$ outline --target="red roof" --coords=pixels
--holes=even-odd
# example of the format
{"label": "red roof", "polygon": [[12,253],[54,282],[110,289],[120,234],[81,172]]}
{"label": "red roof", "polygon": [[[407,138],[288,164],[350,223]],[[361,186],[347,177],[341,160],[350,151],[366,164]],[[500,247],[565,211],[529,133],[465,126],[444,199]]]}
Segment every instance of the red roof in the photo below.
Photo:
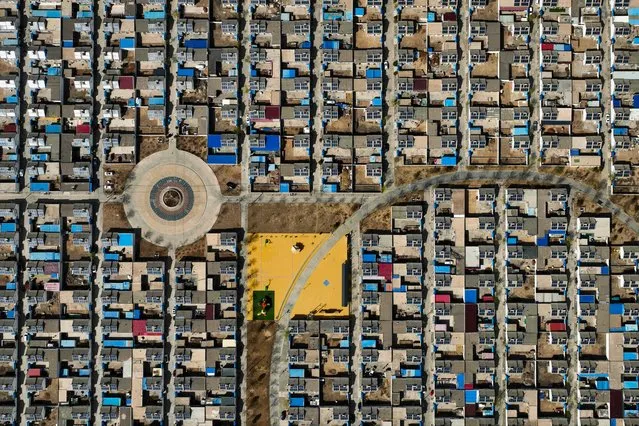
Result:
{"label": "red roof", "polygon": [[435,294],[435,302],[438,303],[450,303],[451,299],[451,296],[448,294]]}
{"label": "red roof", "polygon": [[28,377],[40,377],[42,372],[40,368],[32,368],[28,369]]}
{"label": "red roof", "polygon": [[465,332],[478,332],[478,326],[477,322],[478,316],[478,306],[475,304],[465,304]]}
{"label": "red roof", "polygon": [[388,283],[389,282],[392,281],[392,263],[380,263],[378,266],[378,271],[379,275],[384,277]]}
{"label": "red roof", "polygon": [[542,43],[542,47],[541,45],[543,51],[549,51],[553,50],[554,46],[554,44],[552,43]]}
{"label": "red roof", "polygon": [[134,89],[134,77],[132,76],[122,76],[118,78],[119,88],[121,89]]}
{"label": "red roof", "polygon": [[476,414],[476,408],[477,408],[475,404],[465,404],[465,416],[468,417],[474,417]]}
{"label": "red roof", "polygon": [[413,80],[413,90],[416,91],[426,91],[428,87],[428,83],[427,79],[420,78],[416,78],[414,79]]}
{"label": "red roof", "polygon": [[214,305],[212,304],[207,304],[206,307],[206,320],[213,320],[214,318]]}
{"label": "red roof", "polygon": [[89,134],[91,131],[91,126],[88,124],[82,124],[77,126],[76,127],[76,134]]}
{"label": "red roof", "polygon": [[143,336],[147,334],[146,329],[146,320],[133,320],[132,329],[133,335],[136,336]]}
{"label": "red roof", "polygon": [[15,123],[5,124],[3,131],[6,132],[16,132],[17,127]]}
{"label": "red roof", "polygon": [[280,108],[277,106],[268,106],[266,107],[265,108],[265,118],[270,120],[275,119],[279,119],[280,117]]}
{"label": "red roof", "polygon": [[443,21],[455,21],[457,20],[456,13],[454,12],[448,12],[443,15]]}
{"label": "red roof", "polygon": [[549,331],[566,331],[566,324],[562,322],[554,322],[546,324]]}

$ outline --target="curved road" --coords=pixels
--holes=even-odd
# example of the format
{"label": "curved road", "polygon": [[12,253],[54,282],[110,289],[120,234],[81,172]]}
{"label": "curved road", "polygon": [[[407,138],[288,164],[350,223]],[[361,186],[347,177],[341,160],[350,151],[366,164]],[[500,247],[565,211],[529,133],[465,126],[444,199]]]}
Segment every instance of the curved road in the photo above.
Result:
{"label": "curved road", "polygon": [[379,208],[390,203],[407,194],[417,191],[422,191],[431,186],[448,185],[466,181],[489,181],[493,182],[518,181],[531,185],[548,186],[569,186],[573,191],[577,191],[596,201],[600,205],[606,208],[635,232],[639,233],[639,223],[611,201],[608,192],[597,190],[572,178],[528,170],[520,170],[468,171],[462,170],[416,181],[412,183],[395,187],[368,200],[350,217],[317,249],[297,276],[289,295],[281,311],[272,352],[270,382],[270,411],[271,425],[276,426],[280,424],[281,411],[288,408],[280,406],[280,392],[284,389],[288,379],[286,362],[288,354],[288,345],[286,345],[285,331],[289,326],[292,310],[304,286],[317,266],[341,238],[352,232],[363,219]]}

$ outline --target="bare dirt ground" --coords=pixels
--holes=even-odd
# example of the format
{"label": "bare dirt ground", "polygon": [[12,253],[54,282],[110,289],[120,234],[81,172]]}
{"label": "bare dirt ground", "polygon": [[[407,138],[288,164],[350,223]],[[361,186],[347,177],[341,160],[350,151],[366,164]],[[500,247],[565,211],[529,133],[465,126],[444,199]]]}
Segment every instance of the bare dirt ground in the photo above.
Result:
{"label": "bare dirt ground", "polygon": [[599,168],[589,167],[559,167],[546,166],[540,167],[539,171],[543,173],[551,173],[556,175],[569,177],[587,184],[597,189],[607,185],[605,176]]}
{"label": "bare dirt ground", "polygon": [[360,206],[356,204],[324,203],[320,204],[301,204],[270,203],[266,204],[253,204],[249,206],[248,215],[248,232],[257,233],[319,233],[332,232],[357,210]]}
{"label": "bare dirt ground", "polygon": [[204,236],[196,241],[188,245],[180,247],[176,251],[176,260],[178,261],[184,259],[202,259],[206,258],[206,236]]}
{"label": "bare dirt ground", "polygon": [[392,216],[391,218],[392,208],[388,206],[379,209],[364,219],[361,223],[361,232],[365,233],[373,231],[390,231],[392,224]]}
{"label": "bare dirt ground", "polygon": [[105,172],[112,172],[114,176],[104,176],[104,183],[113,186],[112,194],[122,194],[125,188],[126,182],[135,166],[133,165],[119,165],[114,167],[112,166],[105,166],[104,169]]}
{"label": "bare dirt ground", "polygon": [[575,197],[574,202],[574,214],[578,215],[583,214],[601,214],[610,213],[609,210],[601,206],[595,202],[591,199],[580,195]]}
{"label": "bare dirt ground", "polygon": [[249,367],[247,373],[247,393],[246,397],[247,417],[248,424],[259,426],[265,426],[269,424],[269,391],[270,365],[273,346],[273,341],[276,329],[276,323],[273,321],[248,321],[248,327],[247,364]]}
{"label": "bare dirt ground", "polygon": [[395,185],[401,185],[413,182],[417,180],[423,179],[442,174],[453,172],[453,168],[433,166],[395,166]]}
{"label": "bare dirt ground", "polygon": [[624,209],[628,215],[632,216],[637,220],[639,220],[639,197],[635,195],[611,195],[611,200],[620,207]]}
{"label": "bare dirt ground", "polygon": [[206,161],[207,153],[207,140],[206,136],[179,136],[176,141],[176,145],[178,149],[186,151],[201,158],[202,160]]}
{"label": "bare dirt ground", "polygon": [[611,223],[611,243],[615,245],[620,245],[638,241],[639,237],[632,230],[626,226],[626,224],[613,217]]}
{"label": "bare dirt ground", "polygon": [[212,228],[212,230],[225,230],[236,229],[241,227],[241,209],[239,203],[224,203],[221,208],[216,222]]}
{"label": "bare dirt ground", "polygon": [[145,259],[159,258],[163,258],[168,256],[168,249],[164,247],[159,246],[141,237],[139,245],[139,254],[140,258]]}
{"label": "bare dirt ground", "polygon": [[130,229],[131,226],[127,218],[125,213],[123,204],[119,203],[106,203],[101,206],[102,210],[103,220],[103,232],[108,231],[112,229]]}
{"label": "bare dirt ground", "polygon": [[211,167],[219,183],[221,194],[229,196],[235,196],[240,194],[241,190],[241,165],[216,165]]}
{"label": "bare dirt ground", "polygon": [[154,153],[162,151],[168,149],[168,145],[164,136],[141,136],[139,146],[139,161],[140,161]]}

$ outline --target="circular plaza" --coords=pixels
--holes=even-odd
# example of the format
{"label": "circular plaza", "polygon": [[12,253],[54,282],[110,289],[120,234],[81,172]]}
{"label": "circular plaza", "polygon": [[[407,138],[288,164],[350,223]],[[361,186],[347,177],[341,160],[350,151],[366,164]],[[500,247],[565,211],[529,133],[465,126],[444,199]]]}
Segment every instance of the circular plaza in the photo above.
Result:
{"label": "circular plaza", "polygon": [[169,149],[155,153],[141,161],[135,168],[127,184],[128,197],[125,202],[127,218],[133,227],[141,229],[142,236],[153,243],[164,246],[178,247],[195,241],[211,229],[217,219],[221,206],[221,195],[218,182],[211,168],[197,156],[177,149]]}

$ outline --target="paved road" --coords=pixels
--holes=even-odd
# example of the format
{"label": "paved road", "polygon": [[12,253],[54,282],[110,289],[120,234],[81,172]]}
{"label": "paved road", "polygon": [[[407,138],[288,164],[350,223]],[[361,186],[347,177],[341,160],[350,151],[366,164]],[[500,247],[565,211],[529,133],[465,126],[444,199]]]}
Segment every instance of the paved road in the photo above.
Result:
{"label": "paved road", "polygon": [[250,193],[249,170],[250,147],[249,138],[250,129],[246,124],[249,117],[251,100],[249,95],[250,79],[250,54],[251,42],[250,27],[252,15],[251,10],[251,0],[244,0],[241,4],[241,12],[239,16],[240,28],[242,34],[238,61],[241,61],[239,76],[238,87],[242,88],[242,93],[239,100],[239,116],[241,120],[240,127],[243,130],[238,137],[238,141],[241,145],[241,164],[245,166],[240,168],[242,172],[241,187],[242,194]]}
{"label": "paved road", "polygon": [[362,400],[362,391],[361,383],[363,371],[362,370],[362,350],[361,343],[363,331],[362,326],[362,311],[361,306],[362,296],[360,246],[362,247],[360,227],[356,226],[353,231],[349,242],[351,277],[351,293],[350,312],[352,320],[351,323],[351,351],[352,355],[351,370],[351,376],[355,378],[352,382],[351,397],[351,408],[353,411],[354,425],[361,424],[361,411],[357,409]]}
{"label": "paved road", "polygon": [[[424,310],[425,314],[423,328],[424,326],[424,341],[427,345],[424,349],[424,374],[425,396],[423,409],[424,411],[424,426],[432,426],[435,424],[435,413],[433,409],[433,399],[430,395],[430,390],[435,388],[434,374],[435,358],[435,352],[433,351],[435,335],[434,295],[435,279],[434,268],[428,266],[428,259],[433,259],[435,254],[435,237],[434,233],[435,215],[435,210],[433,204],[426,205],[424,224],[425,241],[424,248],[425,257],[422,262],[427,265],[424,269],[425,273],[423,296]],[[424,190],[424,200],[434,200],[433,188],[430,187]]]}
{"label": "paved road", "polygon": [[[531,32],[530,36],[531,44],[532,57],[530,69],[531,69],[531,89],[529,95],[529,103],[531,110],[531,116],[533,122],[541,123],[541,102],[539,95],[542,87],[541,68],[540,70],[541,50],[540,36],[541,28],[541,19],[539,16],[539,4],[535,1],[531,6],[533,9],[533,16],[536,16],[531,21]],[[529,161],[533,166],[538,166],[540,157],[541,139],[541,130],[533,131],[532,136]]]}
{"label": "paved road", "polygon": [[176,282],[175,265],[175,248],[169,249],[169,256],[170,262],[167,276],[169,281],[165,287],[165,298],[167,307],[164,317],[164,322],[165,330],[168,330],[164,346],[163,361],[163,379],[165,392],[166,392],[163,405],[164,413],[164,419],[170,424],[176,424],[175,411],[175,397],[176,393],[174,372],[176,368],[176,329],[174,316],[176,311],[175,286]]}
{"label": "paved road", "polygon": [[[26,425],[25,409],[29,406],[29,397],[25,383],[27,375],[28,364],[26,354],[27,345],[24,339],[27,334],[27,329],[25,325],[25,320],[29,313],[28,308],[25,304],[25,298],[19,297],[17,308],[21,306],[22,310],[18,310],[18,326],[23,326],[16,333],[19,360],[16,364],[17,381],[19,388],[16,398],[18,399],[17,408],[17,418],[22,426]],[[25,93],[21,93],[20,99],[22,132],[21,135],[21,146],[26,146],[26,136],[30,129],[29,119],[26,115],[27,108],[29,107],[30,96],[26,93],[27,89],[26,81],[28,74],[30,68],[27,63],[26,53],[31,43],[31,32],[27,29],[28,19],[31,19],[31,13],[30,8],[26,8],[25,13],[21,13],[21,24],[22,46],[20,50],[21,62],[21,77],[20,86]],[[22,254],[22,266],[27,258],[26,254],[28,253],[25,242],[26,233],[28,222],[26,215],[23,216],[24,225],[21,230]],[[22,170],[25,170],[25,182],[28,177],[26,169],[26,149],[24,155],[21,159]],[[27,281],[27,274],[23,269],[21,278],[24,285]],[[25,285],[20,286],[20,296],[25,294]]]}
{"label": "paved road", "polygon": [[396,104],[397,92],[396,76],[397,70],[395,64],[397,60],[396,38],[397,28],[396,0],[386,0],[384,6],[384,18],[383,22],[385,42],[383,44],[383,56],[388,66],[384,65],[385,69],[384,74],[385,89],[384,98],[385,116],[384,114],[383,130],[387,145],[385,155],[386,166],[384,187],[386,188],[392,185],[394,181],[395,158],[395,154],[397,147],[397,135],[398,131],[397,126],[397,108]]}
{"label": "paved road", "polygon": [[[169,59],[166,77],[166,89],[168,93],[168,101],[165,112],[168,119],[165,128],[166,135],[172,134],[172,137],[168,138],[169,147],[173,148],[177,146],[177,136],[179,133],[177,117],[178,93],[177,94],[176,80],[178,65],[177,54],[177,50],[179,46],[177,24],[174,13],[178,13],[178,0],[171,0],[169,3],[169,12],[166,16],[166,20],[167,32],[169,36],[166,42],[166,58]],[[165,68],[167,68],[166,61]]]}
{"label": "paved road", "polygon": [[497,416],[496,424],[501,425],[507,425],[507,417],[501,415],[506,413],[507,385],[506,373],[507,365],[506,336],[506,297],[507,278],[506,269],[507,249],[506,244],[507,218],[505,217],[506,209],[505,203],[506,199],[505,188],[501,187],[497,196],[496,205],[497,222],[495,227],[496,231],[495,245],[496,247],[495,270],[496,271],[495,294],[496,314],[495,318],[496,356],[497,363],[495,375],[496,379],[495,387],[496,391],[495,407]]}
{"label": "paved road", "polygon": [[[611,76],[612,56],[612,42],[614,27],[612,24],[611,9],[611,1],[602,1],[601,17],[603,22],[601,38],[602,38],[601,49],[603,49],[603,60],[601,66],[601,76],[603,79],[603,89],[601,93],[602,110],[602,126],[603,140],[602,153],[604,164],[604,168],[603,177],[612,191],[610,179],[612,172],[611,152],[612,148],[612,134],[611,129],[614,118],[614,113],[612,103],[612,80]],[[610,123],[606,123],[606,117],[610,117]]]}
{"label": "paved road", "polygon": [[[20,390],[18,394],[18,418],[21,426],[27,426],[25,411],[29,405],[29,396],[25,383],[27,375],[28,363],[26,352],[29,345],[25,342],[28,334],[25,321],[31,317],[28,306],[25,302],[27,298],[23,298],[18,301],[22,308],[18,313],[18,323],[22,328],[15,333],[18,340],[18,355],[20,359],[18,365],[20,369],[17,373]],[[21,239],[23,243],[21,249],[21,259],[28,259],[28,246],[25,244],[29,221],[27,215],[24,215]],[[28,274],[23,270],[22,277],[21,296],[25,295],[24,289],[28,280]],[[25,261],[23,260],[23,266]]]}
{"label": "paved road", "polygon": [[572,208],[574,204],[574,194],[571,193],[568,201],[571,207],[569,211],[570,215],[568,223],[567,235],[568,255],[566,262],[566,269],[568,277],[568,282],[566,291],[567,299],[567,315],[568,337],[567,348],[569,365],[567,374],[568,398],[568,412],[572,424],[577,424],[579,420],[578,409],[578,381],[577,376],[579,356],[578,349],[579,340],[577,310],[578,300],[577,290],[578,284],[578,269],[577,265],[579,257],[579,246],[577,220],[577,216]]}
{"label": "paved road", "polygon": [[323,93],[323,65],[322,50],[321,46],[323,41],[323,14],[322,7],[317,7],[320,3],[314,3],[312,7],[313,13],[311,23],[312,38],[313,42],[311,53],[313,59],[311,76],[312,106],[311,114],[313,118],[312,129],[313,138],[311,138],[313,161],[314,165],[312,190],[316,193],[321,191],[322,172],[321,165],[322,161],[323,113],[324,100]]}
{"label": "paved road", "polygon": [[[240,306],[240,347],[238,348],[240,356],[240,372],[238,376],[240,391],[240,398],[241,404],[238,408],[240,412],[240,425],[247,425],[246,420],[246,410],[244,406],[246,399],[246,380],[245,375],[248,371],[247,358],[247,354],[248,332],[247,328],[249,318],[245,318],[248,310],[248,292],[244,290],[244,286],[245,280],[239,280],[240,287],[237,292],[241,295]],[[244,259],[248,259],[247,241],[244,241],[241,246],[240,254],[240,258],[243,263],[241,277],[248,277],[248,263]],[[241,206],[241,225],[243,230],[248,230],[248,205],[244,202]]]}
{"label": "paved road", "polygon": [[525,181],[529,184],[552,186],[567,185],[574,191],[581,192],[607,209],[634,232],[639,232],[639,223],[623,211],[611,201],[607,191],[599,191],[581,182],[570,178],[527,170],[466,171],[461,170],[454,172],[435,176],[408,184],[394,187],[363,204],[360,208],[339,227],[331,235],[321,246],[317,248],[303,269],[298,275],[289,294],[288,298],[282,308],[274,343],[271,364],[271,371],[277,373],[270,376],[270,391],[271,419],[272,425],[279,425],[279,413],[286,408],[280,402],[280,375],[285,373],[288,348],[286,344],[285,331],[288,327],[291,319],[291,312],[305,284],[322,259],[328,254],[341,238],[352,232],[364,218],[382,206],[390,204],[404,195],[417,191],[422,191],[433,185],[448,185],[468,180],[498,182]]}
{"label": "paved road", "polygon": [[458,110],[459,115],[458,120],[459,131],[461,136],[461,144],[458,151],[460,156],[460,167],[464,167],[468,165],[469,128],[468,124],[470,116],[470,111],[469,107],[470,101],[468,97],[470,84],[470,74],[469,67],[470,59],[469,54],[470,0],[461,0],[458,18],[458,32],[459,36],[458,53],[458,77],[459,93]]}

